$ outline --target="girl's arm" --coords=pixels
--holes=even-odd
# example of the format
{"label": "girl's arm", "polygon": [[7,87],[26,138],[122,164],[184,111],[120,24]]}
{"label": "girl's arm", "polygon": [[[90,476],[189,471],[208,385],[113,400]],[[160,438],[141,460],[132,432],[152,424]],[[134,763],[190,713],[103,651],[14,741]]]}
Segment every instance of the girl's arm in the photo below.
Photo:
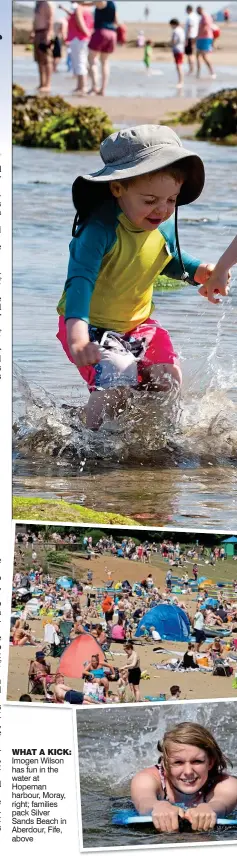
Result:
{"label": "girl's arm", "polygon": [[227,775],[223,780],[217,783],[214,787],[212,791],[207,799],[207,803],[212,806],[217,814],[222,814],[226,815],[233,811],[237,805],[237,777]]}
{"label": "girl's arm", "polygon": [[227,815],[237,807],[237,777],[225,775],[214,787],[207,798],[206,802],[198,805],[185,811],[185,819],[189,820],[194,831],[207,831],[214,828],[216,824],[217,817],[223,815]]}
{"label": "girl's arm", "polygon": [[141,814],[148,814],[152,812],[154,807],[156,804],[159,797],[162,793],[161,783],[159,779],[158,770],[157,773],[157,778],[149,767],[148,769],[135,774],[131,783],[131,798],[137,811]]}
{"label": "girl's arm", "polygon": [[140,814],[152,814],[152,818],[155,829],[159,832],[166,832],[168,833],[177,832],[179,828],[179,817],[184,817],[184,813],[183,809],[163,799],[162,785],[158,771],[154,773],[153,769],[148,769],[136,774],[132,780],[131,787],[131,797],[135,807]]}

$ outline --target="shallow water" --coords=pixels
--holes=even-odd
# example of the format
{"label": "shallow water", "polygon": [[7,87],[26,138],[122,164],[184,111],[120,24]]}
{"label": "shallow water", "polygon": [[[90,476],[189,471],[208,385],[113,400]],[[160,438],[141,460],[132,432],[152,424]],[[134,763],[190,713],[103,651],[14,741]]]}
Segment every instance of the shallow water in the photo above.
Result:
{"label": "shallow water", "polygon": [[[137,97],[166,98],[177,96],[177,76],[175,67],[171,57],[170,63],[157,61],[152,64],[151,74],[148,76],[141,61],[111,60],[111,73],[106,95],[115,97],[119,96],[133,98]],[[199,81],[195,76],[186,76],[180,98],[182,102],[182,95],[188,98],[202,98],[222,88],[236,86],[236,69],[231,66],[223,66],[219,65],[215,69],[217,76],[216,80],[210,79],[203,68]],[[28,93],[38,85],[38,74],[37,67],[33,60],[27,56],[15,58],[13,64],[13,80],[25,88]],[[64,59],[60,64],[58,72],[52,76],[52,95],[59,94],[65,97],[71,94],[75,86],[72,74],[67,71]]]}
{"label": "shallow water", "polygon": [[237,708],[235,703],[217,703],[207,705],[193,704],[177,705],[129,706],[129,718],[127,707],[93,710],[81,710],[77,712],[77,722],[83,837],[83,847],[123,847],[172,843],[200,843],[226,840],[233,841],[237,839],[237,828],[219,828],[210,833],[179,832],[178,837],[160,834],[158,840],[156,832],[148,828],[111,826],[112,813],[125,805],[130,793],[130,783],[133,776],[138,770],[157,763],[157,743],[162,737],[166,728],[184,721],[197,722],[210,730],[233,766],[232,773],[237,774],[236,752],[237,748]]}
{"label": "shallow water", "polygon": [[[166,430],[161,429],[164,404],[142,403],[139,395],[125,420],[122,416],[111,434],[109,427],[94,435],[83,428],[76,408],[85,402],[86,389],[76,370],[66,358],[56,338],[57,317],[55,309],[65,281],[72,220],[71,183],[79,171],[88,172],[98,168],[99,156],[93,153],[65,153],[14,148],[14,351],[15,371],[14,414],[16,421],[14,475],[14,493],[50,497],[59,495],[98,509],[124,513],[155,525],[184,525],[234,530],[236,525],[236,497],[237,487],[235,466],[237,447],[236,321],[237,311],[237,281],[234,273],[230,296],[218,309],[206,303],[191,286],[174,293],[155,294],[155,315],[168,330],[180,355],[184,379],[181,406]],[[237,149],[188,142],[188,146],[201,154],[205,161],[207,181],[200,200],[180,211],[180,234],[182,247],[205,260],[214,261],[235,235],[237,226],[236,181]]]}

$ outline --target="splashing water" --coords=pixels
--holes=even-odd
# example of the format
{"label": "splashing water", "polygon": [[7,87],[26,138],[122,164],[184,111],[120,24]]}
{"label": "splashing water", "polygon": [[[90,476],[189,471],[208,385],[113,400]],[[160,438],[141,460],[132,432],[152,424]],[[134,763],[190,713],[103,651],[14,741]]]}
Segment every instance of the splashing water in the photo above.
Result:
{"label": "splashing water", "polygon": [[183,707],[171,705],[136,708],[130,705],[128,718],[127,708],[111,709],[89,712],[89,717],[78,715],[78,735],[80,758],[80,771],[81,779],[98,785],[106,791],[118,795],[125,791],[133,776],[138,770],[156,763],[158,755],[157,744],[162,738],[166,729],[170,728],[179,722],[186,721],[197,722],[209,729],[234,766],[235,773],[237,773],[236,756],[237,743],[235,723],[237,714],[235,703],[228,705],[224,702],[207,705],[187,704]]}
{"label": "splashing water", "polygon": [[[76,461],[82,469],[94,459],[104,462],[125,463],[142,461],[147,463],[161,459],[162,454],[175,452],[180,457],[206,457],[216,461],[220,459],[235,459],[237,450],[237,407],[228,397],[225,391],[222,375],[222,388],[213,389],[213,375],[208,389],[201,397],[196,392],[180,401],[177,395],[171,393],[167,396],[142,392],[135,392],[130,396],[125,411],[114,420],[107,421],[96,433],[87,429],[83,423],[83,408],[67,405],[60,405],[42,389],[30,387],[19,370],[15,369],[14,374],[16,389],[24,407],[22,415],[16,417],[14,424],[14,451],[27,456],[57,458],[59,463]],[[234,384],[234,367],[228,381]],[[217,368],[219,379],[221,370]]]}

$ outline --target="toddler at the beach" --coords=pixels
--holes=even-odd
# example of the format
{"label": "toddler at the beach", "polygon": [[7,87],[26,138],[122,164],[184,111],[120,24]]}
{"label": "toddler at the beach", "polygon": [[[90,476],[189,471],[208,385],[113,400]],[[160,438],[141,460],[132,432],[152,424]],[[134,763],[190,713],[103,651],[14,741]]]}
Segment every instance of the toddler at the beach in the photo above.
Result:
{"label": "toddler at the beach", "polygon": [[148,72],[149,72],[151,64],[152,58],[153,49],[152,46],[152,42],[149,40],[148,39],[145,43],[144,50],[144,56],[143,58],[144,64]]}
{"label": "toddler at the beach", "polygon": [[100,148],[104,166],[95,173],[78,177],[73,186],[73,198],[77,213],[74,224],[66,285],[58,306],[59,320],[58,337],[69,359],[73,362],[88,385],[91,395],[86,409],[87,427],[97,430],[105,415],[114,416],[126,404],[128,389],[139,388],[166,391],[181,384],[181,372],[177,356],[169,335],[151,315],[153,311],[153,284],[159,274],[163,273],[178,280],[183,279],[192,284],[203,283],[208,298],[208,280],[213,266],[180,251],[177,224],[177,208],[198,198],[204,186],[204,168],[201,158],[184,147],[175,132],[166,126],[142,125],[116,132],[105,139]]}

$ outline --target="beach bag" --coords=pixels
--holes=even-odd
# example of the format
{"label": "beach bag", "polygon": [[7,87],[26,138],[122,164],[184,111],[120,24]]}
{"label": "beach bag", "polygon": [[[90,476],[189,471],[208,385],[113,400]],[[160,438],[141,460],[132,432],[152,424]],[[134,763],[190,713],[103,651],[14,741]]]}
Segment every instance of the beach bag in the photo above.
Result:
{"label": "beach bag", "polygon": [[228,665],[227,664],[226,666],[224,661],[220,659],[217,659],[215,663],[213,670],[213,676],[225,676],[229,677],[233,672],[233,668]]}
{"label": "beach bag", "polygon": [[125,44],[127,40],[127,29],[125,25],[123,24],[122,24],[117,27],[117,43],[120,44]]}
{"label": "beach bag", "polygon": [[218,27],[214,27],[213,30],[213,39],[215,40],[219,38],[221,34],[221,32],[219,28]]}

